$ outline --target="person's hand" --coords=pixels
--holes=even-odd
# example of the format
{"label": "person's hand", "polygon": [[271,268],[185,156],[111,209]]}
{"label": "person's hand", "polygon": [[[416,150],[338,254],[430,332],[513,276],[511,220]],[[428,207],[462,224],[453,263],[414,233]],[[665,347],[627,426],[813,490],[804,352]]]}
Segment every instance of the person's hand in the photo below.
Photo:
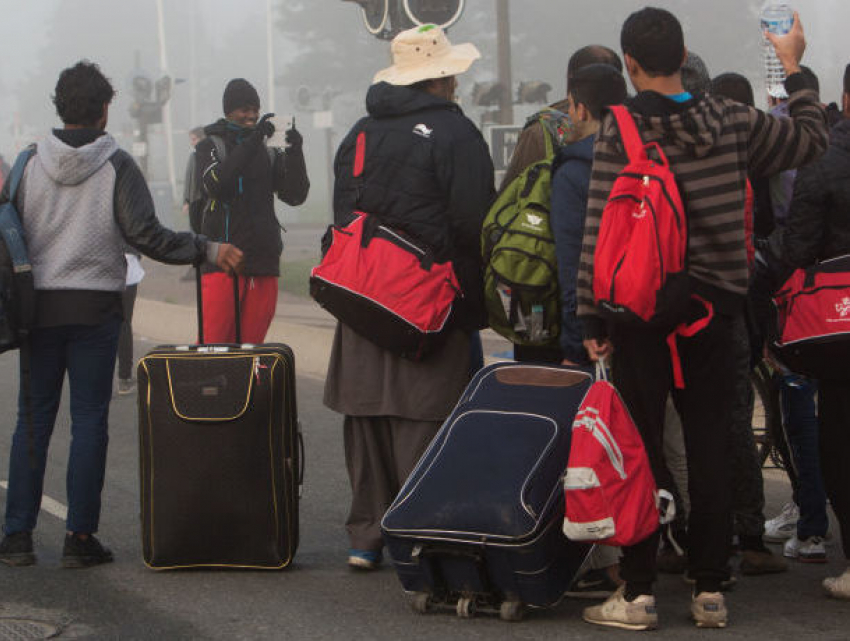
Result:
{"label": "person's hand", "polygon": [[595,362],[607,357],[613,353],[613,346],[608,339],[599,340],[597,339],[588,339],[583,341],[584,346],[591,360]]}
{"label": "person's hand", "polygon": [[578,366],[578,364],[566,358],[565,358],[561,360],[561,365],[574,367]]}
{"label": "person's hand", "polygon": [[255,134],[264,138],[268,138],[274,135],[275,131],[275,127],[271,120],[274,116],[274,113],[267,113],[260,119],[255,127]]}
{"label": "person's hand", "polygon": [[774,48],[778,59],[784,68],[786,75],[791,75],[800,71],[799,65],[806,47],[806,42],[802,25],[797,12],[794,12],[794,21],[791,29],[787,34],[779,35],[766,31],[765,35]]}
{"label": "person's hand", "polygon": [[285,140],[287,144],[289,149],[298,150],[302,148],[303,142],[303,138],[301,134],[293,127],[285,132]]}
{"label": "person's hand", "polygon": [[226,243],[220,243],[219,250],[216,259],[216,265],[228,274],[238,273],[241,272],[243,261],[243,252],[234,245]]}

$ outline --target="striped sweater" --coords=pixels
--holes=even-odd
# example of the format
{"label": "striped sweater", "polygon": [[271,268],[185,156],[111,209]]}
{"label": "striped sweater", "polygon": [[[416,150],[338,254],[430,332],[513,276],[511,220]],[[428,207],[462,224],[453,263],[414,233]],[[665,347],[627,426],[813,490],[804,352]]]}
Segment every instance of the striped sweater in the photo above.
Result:
{"label": "striped sweater", "polygon": [[[746,178],[764,176],[810,163],[826,150],[828,139],[825,111],[816,92],[808,87],[802,74],[795,74],[786,80],[791,118],[774,117],[731,100],[712,97],[697,98],[685,103],[677,103],[655,92],[642,92],[627,103],[645,142],[658,142],[667,156],[680,187],[689,226],[689,273],[693,291],[714,302],[718,311],[732,313],[742,308],[748,280],[745,222]],[[605,333],[592,294],[593,259],[603,210],[617,175],[628,163],[614,118],[609,114],[605,118],[596,141],[581,259],[578,276],[578,315],[583,318],[586,338],[601,338]]]}

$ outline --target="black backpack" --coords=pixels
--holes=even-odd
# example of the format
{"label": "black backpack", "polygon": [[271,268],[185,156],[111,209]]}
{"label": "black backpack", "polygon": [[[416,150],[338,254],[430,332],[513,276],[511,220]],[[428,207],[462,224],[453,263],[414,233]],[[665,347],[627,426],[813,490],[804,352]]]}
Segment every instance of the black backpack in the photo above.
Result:
{"label": "black backpack", "polygon": [[18,189],[26,164],[34,153],[34,146],[26,149],[19,155],[7,180],[8,190],[8,199],[0,205],[0,353],[21,347],[27,340],[28,333],[34,322],[35,308],[35,293],[32,270],[27,253],[22,226],[15,202]]}

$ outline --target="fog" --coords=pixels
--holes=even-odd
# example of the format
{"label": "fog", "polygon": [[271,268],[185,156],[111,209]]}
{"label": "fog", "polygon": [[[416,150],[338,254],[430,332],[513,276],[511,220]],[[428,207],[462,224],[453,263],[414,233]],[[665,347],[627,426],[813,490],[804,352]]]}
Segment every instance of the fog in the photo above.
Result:
{"label": "fog", "polygon": [[[163,43],[159,37],[156,0],[0,0],[0,42],[4,46],[0,73],[0,151],[9,162],[19,148],[41,137],[58,124],[50,98],[59,72],[83,57],[98,63],[119,92],[110,109],[109,129],[124,148],[133,149],[134,125],[127,111],[132,101],[130,82],[136,67],[154,79],[167,73],[176,80],[169,105],[178,194],[188,150],[187,129],[212,122],[221,116],[221,93],[229,78],[245,77],[258,88],[265,111],[272,103],[277,114],[294,114],[302,134],[314,189],[308,202],[297,210],[287,210],[283,217],[291,222],[319,222],[328,219],[327,184],[328,154],[363,111],[363,98],[374,73],[389,63],[389,44],[367,34],[355,4],[338,0],[271,0],[271,71],[276,81],[270,86],[267,29],[269,10],[266,0],[162,0]],[[565,62],[579,46],[601,42],[618,50],[620,25],[629,12],[646,4],[637,0],[510,0],[514,80],[544,80],[553,86],[550,102],[563,97]],[[733,70],[747,74],[760,97],[764,95],[758,17],[761,0],[655,0],[653,4],[673,10],[682,21],[688,47],[704,59],[712,75]],[[793,4],[801,13],[809,44],[804,61],[820,76],[823,101],[838,100],[844,65],[850,61],[850,4],[844,0],[800,0]],[[460,102],[473,120],[480,122],[482,109],[472,104],[470,91],[475,81],[495,80],[495,0],[468,0],[465,15],[448,33],[452,42],[474,42],[485,56],[460,81]],[[150,180],[170,182],[165,124],[150,128]],[[314,128],[314,110],[326,111],[329,106],[333,119],[329,141],[326,130]],[[294,95],[299,86],[312,93],[311,110],[296,110]],[[520,122],[540,105],[517,105],[514,118]],[[168,69],[160,64],[164,52]]]}

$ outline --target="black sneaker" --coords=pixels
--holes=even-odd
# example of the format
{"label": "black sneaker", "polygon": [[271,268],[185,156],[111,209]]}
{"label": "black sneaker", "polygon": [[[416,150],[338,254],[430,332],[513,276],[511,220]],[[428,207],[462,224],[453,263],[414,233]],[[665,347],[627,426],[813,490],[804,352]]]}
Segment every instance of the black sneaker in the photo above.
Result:
{"label": "black sneaker", "polygon": [[110,550],[102,545],[95,536],[90,535],[84,539],[76,534],[66,534],[62,559],[62,568],[83,568],[113,562],[113,556]]}
{"label": "black sneaker", "polygon": [[32,533],[28,532],[18,532],[12,534],[6,535],[0,543],[0,562],[10,566],[28,566],[36,563],[36,557],[33,551]]}
{"label": "black sneaker", "polygon": [[609,598],[617,589],[618,585],[608,574],[604,569],[592,569],[577,577],[576,577],[565,596],[574,598],[605,599]]}

